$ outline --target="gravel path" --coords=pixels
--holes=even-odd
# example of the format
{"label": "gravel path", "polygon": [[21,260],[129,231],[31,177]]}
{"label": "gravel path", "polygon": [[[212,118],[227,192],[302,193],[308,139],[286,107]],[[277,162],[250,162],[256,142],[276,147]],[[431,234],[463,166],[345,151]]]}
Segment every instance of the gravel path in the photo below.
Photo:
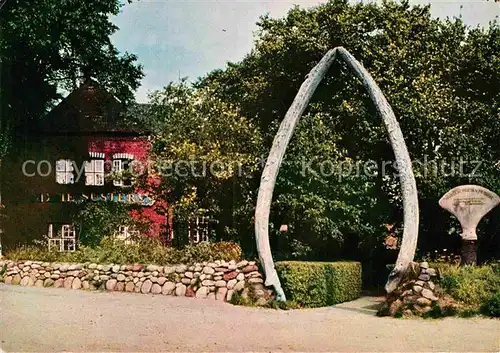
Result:
{"label": "gravel path", "polygon": [[374,308],[377,298],[369,297],[332,307],[306,310],[280,311],[268,309],[237,307],[224,303],[208,300],[123,293],[108,293],[48,288],[44,289],[19,287],[0,284],[0,347],[6,352],[37,352],[70,351],[74,352],[191,351],[267,351],[276,351],[399,352],[459,351],[468,352],[494,352],[500,350],[500,319],[465,319],[423,320],[419,319],[407,320],[374,317]]}

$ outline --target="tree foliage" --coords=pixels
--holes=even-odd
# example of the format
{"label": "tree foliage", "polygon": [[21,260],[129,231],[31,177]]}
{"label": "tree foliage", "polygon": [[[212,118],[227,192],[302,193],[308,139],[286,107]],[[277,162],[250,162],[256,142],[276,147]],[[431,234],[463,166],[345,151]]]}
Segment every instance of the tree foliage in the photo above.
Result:
{"label": "tree foliage", "polygon": [[103,238],[115,236],[120,226],[128,227],[132,230],[136,230],[144,234],[149,225],[140,220],[139,217],[132,217],[134,210],[137,214],[138,211],[132,207],[118,202],[87,202],[79,205],[78,209],[75,215],[75,223],[77,224],[80,244],[85,246],[94,247],[98,246]]}
{"label": "tree foliage", "polygon": [[111,42],[110,36],[119,29],[110,21],[110,17],[119,13],[122,3],[118,0],[94,0],[86,1],[64,0],[47,0],[31,2],[18,0],[8,0],[0,10],[1,21],[0,26],[1,101],[0,144],[4,152],[11,135],[24,132],[32,125],[36,123],[61,96],[62,90],[73,90],[84,75],[91,75],[125,104],[133,100],[133,91],[138,88],[140,80],[143,76],[142,67],[137,64],[137,56],[127,53],[121,54]]}
{"label": "tree foliage", "polygon": [[[151,98],[151,104],[146,113],[142,114],[142,124],[154,131],[153,148],[156,171],[162,183],[155,189],[156,193],[170,204],[175,206],[175,213],[177,220],[185,220],[196,214],[211,217],[217,217],[221,238],[232,238],[228,233],[234,235],[232,218],[236,210],[235,203],[246,204],[253,202],[253,186],[249,188],[249,183],[253,183],[260,155],[262,151],[261,135],[255,126],[229,104],[214,96],[211,89],[195,89],[183,82],[169,84],[164,90],[154,93]],[[221,213],[227,216],[220,218]]]}
{"label": "tree foliage", "polygon": [[[210,92],[210,100],[219,102],[230,110],[225,116],[244,117],[254,128],[259,153],[268,151],[278,126],[306,75],[328,49],[343,45],[368,69],[387,97],[401,125],[415,168],[421,207],[421,222],[419,247],[421,252],[458,245],[459,239],[455,221],[437,205],[439,198],[452,187],[465,183],[476,183],[495,191],[500,190],[500,180],[496,164],[500,157],[500,26],[495,21],[487,28],[469,28],[459,19],[441,20],[431,17],[429,6],[411,6],[406,2],[359,3],[353,4],[343,0],[335,0],[311,9],[294,8],[283,18],[261,17],[253,50],[241,61],[210,73],[196,82],[195,92]],[[402,220],[402,205],[393,153],[379,118],[365,91],[343,63],[337,62],[318,89],[291,142],[278,178],[271,216],[272,245],[290,255],[292,240],[299,240],[310,247],[316,258],[329,259],[337,257],[372,259],[384,233],[382,223],[399,224]],[[498,210],[483,221],[479,232],[484,258],[495,255],[500,218]],[[260,174],[256,172],[245,190],[238,190],[236,194],[249,195],[237,205],[228,203],[224,206],[252,214]],[[211,153],[206,138],[197,141],[197,158]],[[175,128],[192,126],[186,111]],[[208,194],[207,207],[212,206],[213,197],[227,198],[227,193]],[[311,161],[312,172],[304,173],[304,162]],[[289,224],[289,231],[285,233],[277,231],[281,224]],[[216,139],[218,132],[212,128],[210,140]],[[331,172],[320,173],[323,166]],[[244,145],[235,144],[243,151]]]}

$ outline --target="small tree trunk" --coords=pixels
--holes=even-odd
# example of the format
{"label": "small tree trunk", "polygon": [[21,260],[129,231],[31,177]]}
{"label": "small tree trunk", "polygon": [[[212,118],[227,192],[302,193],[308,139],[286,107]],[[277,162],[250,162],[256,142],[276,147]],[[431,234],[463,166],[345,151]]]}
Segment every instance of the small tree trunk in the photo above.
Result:
{"label": "small tree trunk", "polygon": [[468,240],[462,239],[461,242],[462,242],[461,247],[461,265],[468,265],[475,266],[477,263],[477,241],[475,240]]}

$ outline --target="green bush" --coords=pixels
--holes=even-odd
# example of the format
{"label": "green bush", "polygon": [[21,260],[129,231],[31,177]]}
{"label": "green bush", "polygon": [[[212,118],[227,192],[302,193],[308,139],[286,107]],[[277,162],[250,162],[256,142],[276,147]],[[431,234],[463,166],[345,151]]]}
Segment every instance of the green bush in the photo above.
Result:
{"label": "green bush", "polygon": [[331,305],[356,299],[361,295],[361,264],[357,262],[309,262],[285,261],[276,263],[276,268],[284,290],[288,300],[292,301],[303,307],[318,307]]}
{"label": "green bush", "polygon": [[144,232],[148,228],[148,224],[131,216],[131,211],[137,208],[136,207],[117,202],[85,202],[79,206],[79,208],[75,215],[74,219],[79,231],[79,243],[86,246],[96,247],[104,237],[111,236],[115,233],[119,226],[128,226],[140,232]]}
{"label": "green bush", "polygon": [[500,291],[498,291],[498,292],[494,294],[483,303],[480,309],[480,312],[484,315],[490,316],[493,317],[500,317]]}
{"label": "green bush", "polygon": [[497,267],[492,265],[474,266],[466,266],[460,267],[455,265],[443,264],[433,264],[432,266],[438,270],[439,276],[439,283],[444,291],[458,301],[472,307],[478,308],[494,294],[500,292],[500,274]]}
{"label": "green bush", "polygon": [[227,256],[232,259],[237,259],[241,258],[242,254],[242,250],[241,247],[237,244],[233,242],[218,242],[213,244],[214,250],[219,253],[223,253]]}
{"label": "green bush", "polygon": [[[219,260],[223,260],[227,261],[240,259],[241,250],[237,244],[228,242],[214,243],[203,242],[196,245],[190,245],[180,249],[170,247],[166,247],[157,239],[146,237],[139,237],[133,244],[128,244],[123,241],[114,238],[104,237],[97,247],[92,247],[81,246],[74,252],[53,252],[48,251],[47,247],[42,245],[36,246],[26,246],[11,250],[6,254],[6,258],[14,261],[27,260],[34,260],[52,262],[75,262],[114,263],[123,264],[142,263],[164,265],[169,264],[190,263]],[[232,248],[232,252],[227,250]]]}

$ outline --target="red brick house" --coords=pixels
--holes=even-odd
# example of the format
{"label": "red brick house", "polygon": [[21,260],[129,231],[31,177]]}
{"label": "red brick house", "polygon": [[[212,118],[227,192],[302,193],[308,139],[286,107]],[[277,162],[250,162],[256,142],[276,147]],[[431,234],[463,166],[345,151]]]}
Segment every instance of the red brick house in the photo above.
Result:
{"label": "red brick house", "polygon": [[[154,198],[151,193],[138,187],[129,171],[147,173],[151,145],[148,132],[138,129],[124,122],[122,103],[111,94],[90,78],[58,104],[38,126],[34,126],[24,141],[16,141],[18,146],[17,160],[11,162],[3,182],[3,201],[6,206],[6,217],[3,241],[5,247],[49,235],[51,245],[61,250],[73,250],[77,247],[78,235],[72,219],[78,202],[120,202],[137,205],[137,209],[132,212],[134,216],[149,221],[149,236],[159,237],[167,245],[173,238],[171,212],[167,206]],[[133,231],[125,226],[117,228],[117,235],[126,236]],[[149,175],[145,179],[151,183],[157,182]]]}

